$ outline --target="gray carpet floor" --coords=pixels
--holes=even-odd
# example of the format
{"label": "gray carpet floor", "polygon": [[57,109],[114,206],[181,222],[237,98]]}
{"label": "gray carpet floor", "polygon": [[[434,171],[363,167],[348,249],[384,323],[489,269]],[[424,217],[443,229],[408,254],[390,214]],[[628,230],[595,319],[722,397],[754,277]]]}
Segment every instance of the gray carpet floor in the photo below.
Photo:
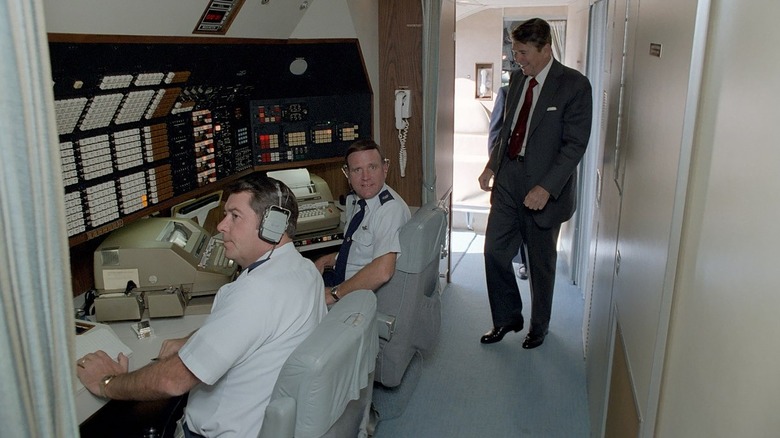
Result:
{"label": "gray carpet floor", "polygon": [[[459,438],[486,437],[576,438],[590,436],[582,339],[583,299],[581,293],[560,272],[557,280],[550,331],[543,345],[534,350],[525,350],[520,346],[528,329],[507,335],[502,342],[490,345],[479,344],[479,337],[492,326],[486,292],[482,250],[485,236],[469,231],[454,231],[452,241],[452,281],[442,293],[442,328],[439,343],[432,352],[414,362],[407,373],[411,375],[407,386],[406,376],[401,388],[390,392],[380,390],[375,396],[396,401],[392,418],[380,420],[374,438],[437,437]],[[524,304],[524,315],[527,322],[530,318],[530,302],[527,281],[518,280]]]}

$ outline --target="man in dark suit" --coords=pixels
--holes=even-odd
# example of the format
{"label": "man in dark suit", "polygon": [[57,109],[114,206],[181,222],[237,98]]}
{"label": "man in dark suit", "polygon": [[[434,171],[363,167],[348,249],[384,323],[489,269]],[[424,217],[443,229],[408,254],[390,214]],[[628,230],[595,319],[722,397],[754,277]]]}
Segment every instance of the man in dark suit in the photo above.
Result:
{"label": "man in dark suit", "polygon": [[547,333],[550,319],[557,258],[557,240],[561,224],[573,216],[576,205],[576,168],[586,149],[590,134],[592,115],[591,83],[580,72],[564,66],[552,57],[550,26],[545,20],[534,18],[522,23],[512,31],[513,54],[522,71],[511,76],[505,109],[505,122],[485,168],[479,178],[480,188],[491,191],[491,207],[485,237],[485,264],[488,293],[494,327],[480,339],[487,344],[500,341],[510,331],[519,332],[523,327],[522,303],[512,266],[512,259],[522,245],[528,263],[532,307],[530,327],[522,348],[531,349],[542,344]]}

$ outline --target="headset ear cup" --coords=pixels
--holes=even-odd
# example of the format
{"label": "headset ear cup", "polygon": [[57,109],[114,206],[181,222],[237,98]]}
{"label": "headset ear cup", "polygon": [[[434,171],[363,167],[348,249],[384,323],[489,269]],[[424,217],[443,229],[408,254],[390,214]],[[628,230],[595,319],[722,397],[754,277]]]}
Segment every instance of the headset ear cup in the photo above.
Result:
{"label": "headset ear cup", "polygon": [[259,238],[274,245],[280,242],[289,224],[289,219],[291,215],[291,211],[282,206],[282,195],[281,188],[278,181],[274,179],[278,198],[278,205],[269,205],[265,211],[258,232]]}
{"label": "headset ear cup", "polygon": [[289,210],[273,205],[266,208],[259,232],[259,237],[268,243],[277,244],[281,241],[282,237],[286,231],[288,224],[289,218],[291,214]]}

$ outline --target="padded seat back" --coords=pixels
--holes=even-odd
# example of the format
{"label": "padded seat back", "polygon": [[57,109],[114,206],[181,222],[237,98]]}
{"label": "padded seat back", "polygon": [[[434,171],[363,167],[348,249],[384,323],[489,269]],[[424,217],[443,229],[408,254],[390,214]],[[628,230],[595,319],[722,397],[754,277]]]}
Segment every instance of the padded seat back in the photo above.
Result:
{"label": "padded seat back", "polygon": [[368,290],[357,290],[347,295],[333,306],[314,332],[295,349],[283,366],[271,396],[259,438],[275,438],[358,437],[367,423],[373,385],[373,374],[378,347],[378,335],[376,325],[376,299],[374,293]]}
{"label": "padded seat back", "polygon": [[396,271],[391,280],[376,291],[377,301],[377,314],[380,337],[380,348],[374,380],[388,387],[398,386],[415,352],[424,352],[432,348],[438,339],[441,317],[441,306],[439,284],[439,264],[447,230],[447,212],[433,202],[418,209],[400,231],[401,252],[396,263]]}

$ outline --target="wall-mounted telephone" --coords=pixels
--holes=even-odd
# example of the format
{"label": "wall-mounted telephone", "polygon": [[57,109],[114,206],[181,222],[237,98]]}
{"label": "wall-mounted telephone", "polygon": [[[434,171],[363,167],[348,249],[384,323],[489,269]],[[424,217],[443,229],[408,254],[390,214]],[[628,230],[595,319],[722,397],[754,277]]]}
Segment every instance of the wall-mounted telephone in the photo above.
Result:
{"label": "wall-mounted telephone", "polygon": [[411,113],[411,102],[410,104],[411,94],[409,89],[397,89],[395,92],[395,124],[398,134],[400,144],[399,159],[400,171],[401,177],[405,177],[405,171],[407,159],[406,142],[409,124],[408,119]]}
{"label": "wall-mounted telephone", "polygon": [[408,121],[404,119],[410,118],[410,91],[408,90],[400,89],[395,91],[395,119],[396,129],[401,130],[408,127]]}

